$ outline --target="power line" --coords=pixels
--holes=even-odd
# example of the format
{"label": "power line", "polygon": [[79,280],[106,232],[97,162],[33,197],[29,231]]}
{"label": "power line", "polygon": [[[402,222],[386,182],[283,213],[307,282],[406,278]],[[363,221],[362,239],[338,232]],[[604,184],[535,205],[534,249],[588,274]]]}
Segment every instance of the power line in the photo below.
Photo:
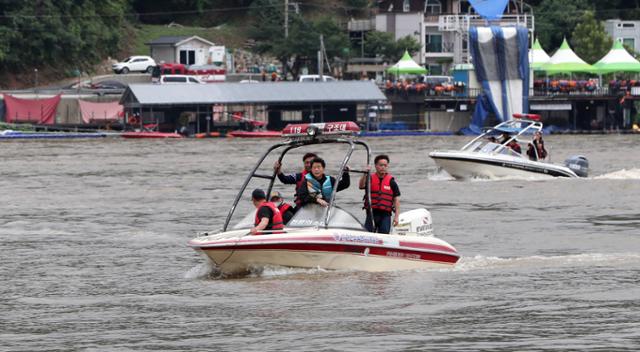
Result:
{"label": "power line", "polygon": [[[213,8],[198,10],[164,11],[144,12],[125,12],[121,14],[110,15],[102,14],[78,15],[51,15],[47,14],[39,15],[9,14],[1,14],[0,18],[9,18],[14,19],[18,18],[31,19],[54,18],[112,18],[132,16],[141,16],[148,17],[172,15],[191,15],[213,13],[219,13],[255,9],[280,8],[282,4],[274,4],[272,5],[250,6],[245,6],[222,8]],[[562,14],[571,15],[578,15],[590,11],[596,14],[617,14],[623,12],[634,10],[640,10],[640,7],[626,7],[628,8],[579,9],[572,11],[566,11]],[[298,7],[316,8],[334,10],[360,10],[364,11],[369,10],[375,10],[375,8],[361,7],[342,5],[310,4],[298,3]],[[533,15],[537,17],[553,14],[552,12],[537,12],[534,8]],[[468,15],[468,13],[461,13],[458,15]]]}

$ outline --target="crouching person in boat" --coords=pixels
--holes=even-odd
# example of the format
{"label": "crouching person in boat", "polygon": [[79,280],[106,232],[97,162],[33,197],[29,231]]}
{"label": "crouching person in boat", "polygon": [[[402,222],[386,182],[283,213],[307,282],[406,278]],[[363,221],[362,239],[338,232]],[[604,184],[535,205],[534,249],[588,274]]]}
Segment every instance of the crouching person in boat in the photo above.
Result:
{"label": "crouching person in boat", "polygon": [[255,189],[252,193],[252,201],[257,210],[254,223],[254,227],[249,231],[253,235],[258,235],[263,234],[262,231],[270,231],[265,234],[282,233],[281,231],[284,227],[282,215],[280,211],[275,204],[266,201],[266,197],[265,192],[261,189]]}
{"label": "crouching person in boat", "polygon": [[272,191],[270,195],[270,202],[274,204],[278,209],[282,215],[283,220],[286,225],[294,214],[293,207],[289,203],[285,202],[281,195],[279,191]]}
{"label": "crouching person in boat", "polygon": [[[389,156],[382,154],[374,158],[374,163],[376,172],[370,175],[370,181],[371,197],[373,220],[367,210],[365,224],[365,228],[370,232],[389,234],[391,230],[391,224],[398,226],[400,207],[400,191],[394,177],[388,172],[389,162]],[[360,178],[359,185],[360,189],[366,189],[366,174]],[[365,194],[365,198],[364,209],[370,208]],[[392,211],[395,215],[392,223],[391,218]]]}
{"label": "crouching person in boat", "polygon": [[[312,160],[311,167],[311,172],[306,175],[305,178],[306,182],[300,185],[296,193],[298,198],[301,202],[301,206],[311,203],[315,203],[324,207],[328,206],[334,188],[337,182],[335,177],[325,175],[325,161],[321,158],[317,157]],[[348,167],[344,171],[341,179],[337,186],[337,192],[342,191],[350,186],[350,179]]]}

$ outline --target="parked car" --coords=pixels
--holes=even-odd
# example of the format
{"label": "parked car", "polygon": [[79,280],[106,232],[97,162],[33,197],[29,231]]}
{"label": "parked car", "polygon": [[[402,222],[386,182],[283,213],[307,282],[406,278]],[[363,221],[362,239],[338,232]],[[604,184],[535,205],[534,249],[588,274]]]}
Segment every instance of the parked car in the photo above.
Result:
{"label": "parked car", "polygon": [[299,78],[299,82],[318,82],[322,81],[325,82],[336,81],[336,79],[332,77],[327,75],[323,75],[321,80],[320,75],[314,74],[310,74],[312,75],[300,75]]}
{"label": "parked car", "polygon": [[123,83],[119,81],[111,80],[104,80],[106,81],[95,82],[91,84],[90,84],[89,88],[92,89],[117,90],[124,90],[127,88],[127,84]]}
{"label": "parked car", "polygon": [[202,82],[197,78],[193,76],[189,75],[165,75],[161,76],[158,83],[161,84],[201,84],[204,82]]}
{"label": "parked car", "polygon": [[125,74],[136,71],[142,72],[146,72],[151,73],[156,65],[154,59],[148,56],[131,56],[122,61],[112,65],[112,68],[115,73],[120,73]]}

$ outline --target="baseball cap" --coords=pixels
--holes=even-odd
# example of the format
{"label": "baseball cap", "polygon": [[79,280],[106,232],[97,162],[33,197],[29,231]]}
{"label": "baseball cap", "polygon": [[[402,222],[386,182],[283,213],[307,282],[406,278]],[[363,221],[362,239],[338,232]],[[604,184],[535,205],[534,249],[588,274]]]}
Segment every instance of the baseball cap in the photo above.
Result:
{"label": "baseball cap", "polygon": [[252,193],[252,198],[257,200],[262,199],[266,199],[266,197],[265,193],[262,189],[256,188],[258,189],[254,189]]}

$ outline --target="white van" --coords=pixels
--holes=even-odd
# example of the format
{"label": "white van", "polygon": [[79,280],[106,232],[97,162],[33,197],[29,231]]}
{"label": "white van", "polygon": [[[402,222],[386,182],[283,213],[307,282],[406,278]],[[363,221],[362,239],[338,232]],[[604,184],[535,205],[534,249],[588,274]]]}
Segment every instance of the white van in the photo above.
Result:
{"label": "white van", "polygon": [[327,82],[336,81],[336,79],[332,77],[327,75],[323,75],[321,80],[320,75],[314,74],[310,74],[312,75],[300,75],[299,78],[299,82],[321,82],[319,81]]}
{"label": "white van", "polygon": [[423,83],[429,84],[432,85],[442,85],[444,86],[453,84],[453,77],[449,76],[437,76],[423,75],[422,78]]}
{"label": "white van", "polygon": [[202,82],[197,78],[193,76],[187,75],[164,75],[162,76],[161,76],[158,83],[161,84],[202,84]]}

